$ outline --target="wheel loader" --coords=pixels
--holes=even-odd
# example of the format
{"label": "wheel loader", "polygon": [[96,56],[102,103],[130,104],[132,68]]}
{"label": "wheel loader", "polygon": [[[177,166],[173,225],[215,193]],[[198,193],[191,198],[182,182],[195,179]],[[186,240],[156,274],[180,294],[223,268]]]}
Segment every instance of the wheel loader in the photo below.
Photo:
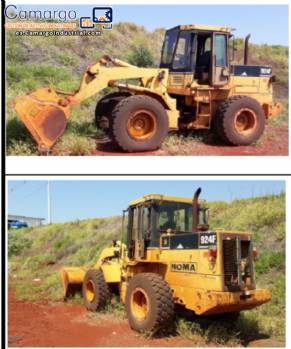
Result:
{"label": "wheel loader", "polygon": [[199,200],[200,188],[194,194],[193,199],[160,195],[147,195],[131,202],[127,210],[123,211],[122,238],[103,250],[96,264],[92,267],[64,267],[60,270],[65,299],[78,292],[82,293],[85,307],[90,311],[100,311],[110,299],[110,294],[114,292],[119,294],[120,300],[124,304],[130,326],[137,331],[155,331],[166,326],[172,321],[176,308],[184,308],[198,315],[208,316],[224,313],[236,314],[243,310],[251,309],[269,301],[272,293],[266,289],[255,288],[254,260],[256,253],[250,233],[209,228],[208,221],[208,209],[204,201]]}
{"label": "wheel loader", "polygon": [[244,64],[238,65],[232,64],[234,56],[234,47],[230,44],[233,29],[225,27],[202,25],[181,25],[166,31],[159,68],[140,68],[106,55],[98,61],[88,66],[76,92],[65,92],[49,87],[42,88],[17,98],[14,102],[14,108],[38,145],[40,150],[48,151],[65,130],[70,114],[70,107],[80,103],[109,87],[116,91],[98,101],[95,113],[96,122],[122,150],[129,152],[147,151],[159,148],[170,130],[179,130],[214,129],[218,136],[225,142],[232,145],[248,145],[257,141],[263,133],[268,118],[274,117],[282,111],[282,105],[273,101],[272,90],[275,77],[270,66],[260,66],[248,65],[248,36],[245,41]]}

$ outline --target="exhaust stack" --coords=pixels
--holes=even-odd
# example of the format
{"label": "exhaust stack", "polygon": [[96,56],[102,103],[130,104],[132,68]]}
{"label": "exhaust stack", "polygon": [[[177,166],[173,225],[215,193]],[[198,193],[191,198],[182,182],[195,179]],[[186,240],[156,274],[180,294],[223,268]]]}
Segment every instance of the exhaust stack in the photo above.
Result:
{"label": "exhaust stack", "polygon": [[249,47],[249,40],[251,36],[251,34],[248,34],[245,39],[244,54],[244,65],[248,65]]}
{"label": "exhaust stack", "polygon": [[201,193],[202,189],[199,187],[194,194],[193,199],[192,217],[192,231],[194,232],[198,230],[198,217],[199,213],[198,200],[199,196]]}

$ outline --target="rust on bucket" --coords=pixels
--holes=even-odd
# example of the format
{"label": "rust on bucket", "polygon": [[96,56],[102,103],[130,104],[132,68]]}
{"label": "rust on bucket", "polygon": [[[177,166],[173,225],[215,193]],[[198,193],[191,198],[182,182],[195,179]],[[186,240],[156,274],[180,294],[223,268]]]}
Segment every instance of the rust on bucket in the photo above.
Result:
{"label": "rust on bucket", "polygon": [[68,119],[70,115],[69,106],[65,106],[60,104],[61,99],[54,89],[47,88],[42,88],[17,98],[14,102],[14,107],[17,113],[37,143],[40,149],[45,150],[49,150],[63,133],[65,131]]}

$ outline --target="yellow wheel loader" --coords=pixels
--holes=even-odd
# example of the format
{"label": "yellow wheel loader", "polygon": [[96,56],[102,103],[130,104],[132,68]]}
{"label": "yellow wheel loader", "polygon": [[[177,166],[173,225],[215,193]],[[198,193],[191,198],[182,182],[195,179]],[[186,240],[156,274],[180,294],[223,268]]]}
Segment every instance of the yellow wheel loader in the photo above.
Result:
{"label": "yellow wheel loader", "polygon": [[[83,77],[78,90],[74,92],[55,91],[52,87],[42,88],[17,98],[14,102],[15,109],[37,143],[40,149],[49,150],[65,130],[70,114],[70,107],[79,103],[108,87],[115,88],[116,92],[108,94],[97,103],[95,116],[98,127],[104,129],[118,146],[125,151],[132,152],[153,150],[160,147],[169,130],[214,129],[222,140],[231,145],[248,145],[259,139],[263,132],[267,120],[279,114],[282,110],[281,104],[273,102],[272,88],[275,77],[270,66],[256,66],[248,65],[248,36],[245,42],[244,65],[232,65],[234,49],[230,44],[231,28],[201,25],[181,25],[166,31],[159,68],[140,68],[106,55],[97,62],[89,65]],[[134,78],[138,83],[133,83]]]}
{"label": "yellow wheel loader", "polygon": [[200,187],[195,193],[193,199],[158,195],[148,195],[131,202],[123,215],[122,241],[113,241],[112,245],[103,250],[95,266],[91,268],[64,267],[60,270],[65,298],[81,290],[86,308],[91,311],[100,311],[109,300],[112,291],[118,292],[121,302],[125,304],[127,316],[131,327],[137,331],[154,331],[168,325],[175,313],[175,306],[179,305],[199,315],[210,315],[224,313],[234,313],[253,308],[267,302],[272,298],[269,290],[256,288],[254,269],[254,260],[256,253],[250,233],[245,232],[210,229],[208,223],[208,209],[203,201],[199,201]]}

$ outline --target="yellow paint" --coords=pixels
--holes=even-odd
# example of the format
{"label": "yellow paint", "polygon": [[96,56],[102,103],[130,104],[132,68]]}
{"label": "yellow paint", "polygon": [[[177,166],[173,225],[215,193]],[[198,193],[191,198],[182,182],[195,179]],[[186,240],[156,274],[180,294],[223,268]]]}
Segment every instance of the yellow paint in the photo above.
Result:
{"label": "yellow paint", "polygon": [[[101,267],[101,268],[103,272],[105,280],[108,283],[119,283],[121,280],[121,263],[117,261],[114,262],[106,263],[104,263]],[[96,267],[97,266],[93,267],[96,268]]]}
{"label": "yellow paint", "polygon": [[258,289],[249,291],[249,298],[242,298],[242,292],[217,292],[211,289],[208,290],[196,288],[195,289],[187,287],[188,286],[181,287],[174,285],[174,297],[179,297],[179,304],[184,305],[187,309],[192,310],[198,315],[210,315],[229,312],[234,312],[251,309],[264,303],[268,302],[271,298],[271,291],[264,289]]}
{"label": "yellow paint", "polygon": [[225,32],[229,33],[235,30],[234,28],[226,27],[222,26],[206,25],[195,24],[193,25],[181,25],[178,27],[182,30],[199,30],[212,31]]}
{"label": "yellow paint", "polygon": [[89,266],[83,267],[63,267],[60,271],[64,292],[64,295],[66,295],[69,284],[80,285],[82,284],[86,273],[89,269],[102,269],[106,282],[111,283],[116,283],[121,281],[121,272],[122,260],[119,258],[115,258],[115,253],[120,251],[121,242],[117,242],[117,244],[114,248],[112,245],[103,249],[95,265],[91,268]]}
{"label": "yellow paint", "polygon": [[[245,291],[230,292],[225,285],[223,259],[223,241],[235,236],[245,241],[251,241],[251,233],[232,230],[214,229],[217,236],[216,246],[217,257],[210,256],[209,248],[189,249],[168,249],[164,239],[176,234],[170,230],[160,236],[160,243],[158,247],[147,248],[143,258],[129,260],[127,254],[127,247],[119,241],[113,245],[109,246],[102,251],[98,260],[92,268],[102,270],[106,282],[118,285],[121,302],[125,302],[128,283],[131,277],[141,273],[149,272],[161,275],[171,288],[174,302],[183,306],[199,315],[210,315],[219,313],[240,311],[253,308],[270,300],[271,296],[270,291],[263,289],[256,289],[249,279],[245,280]],[[85,274],[89,267],[78,268],[69,267],[60,269],[64,290],[66,296],[69,285],[82,285]],[[168,196],[156,194],[149,194],[130,202],[130,207],[152,200],[160,200],[192,204],[192,198]],[[147,312],[147,301],[142,292],[138,292],[131,300],[138,316],[143,317]],[[92,297],[90,288],[87,296]]]}
{"label": "yellow paint", "polygon": [[138,205],[136,204],[142,203],[149,200],[158,200],[169,201],[187,203],[192,204],[192,198],[180,197],[169,196],[157,194],[149,194],[129,202],[129,206]]}

